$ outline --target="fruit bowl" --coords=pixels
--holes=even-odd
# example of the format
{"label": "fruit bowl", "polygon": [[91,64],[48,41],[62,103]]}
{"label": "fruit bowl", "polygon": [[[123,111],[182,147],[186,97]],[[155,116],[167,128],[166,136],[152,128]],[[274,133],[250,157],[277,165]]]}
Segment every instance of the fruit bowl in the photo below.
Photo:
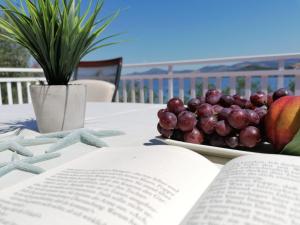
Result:
{"label": "fruit bowl", "polygon": [[164,143],[170,145],[182,147],[192,150],[203,155],[220,157],[221,158],[231,159],[237,157],[244,155],[257,154],[276,154],[270,143],[265,142],[261,143],[257,146],[254,148],[248,149],[250,148],[243,148],[241,147],[237,149],[234,149],[222,147],[217,147],[208,145],[200,144],[196,144],[180,141],[175,140],[167,138],[164,138],[160,136],[157,136],[156,139],[163,142]]}
{"label": "fruit bowl", "polygon": [[[186,106],[180,98],[175,97],[170,99],[167,103],[167,107],[158,111],[157,115],[159,120],[156,128],[163,138],[159,138],[165,143],[185,147],[194,150],[203,154],[214,154],[223,157],[231,158],[245,154],[270,153],[279,153],[293,155],[300,155],[300,113],[300,96],[292,96],[288,90],[281,88],[276,91],[272,94],[267,94],[261,91],[252,94],[249,99],[237,94],[232,96],[224,94],[219,90],[215,89],[208,90],[205,95],[190,99]],[[298,131],[299,135],[295,135]],[[271,144],[266,143],[267,140]]]}

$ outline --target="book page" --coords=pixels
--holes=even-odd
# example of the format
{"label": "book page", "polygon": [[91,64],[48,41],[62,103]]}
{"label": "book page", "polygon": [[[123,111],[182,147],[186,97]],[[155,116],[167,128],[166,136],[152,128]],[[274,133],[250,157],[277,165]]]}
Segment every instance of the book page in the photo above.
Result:
{"label": "book page", "polygon": [[258,225],[269,224],[275,225],[290,224],[299,224],[300,218],[300,158],[292,156],[272,155],[255,155],[241,157],[231,161],[225,165],[219,174],[196,204],[182,223],[182,225],[205,225],[212,224],[216,225],[223,224],[229,225],[238,224],[245,225],[254,224]]}
{"label": "book page", "polygon": [[195,203],[201,194],[218,173],[218,168],[202,156],[183,148],[167,146],[152,146],[154,147],[120,148],[104,148],[34,178],[26,181],[0,193],[0,224],[7,225],[63,225],[67,224],[78,225],[116,225],[120,224],[139,225],[179,224],[190,209]]}

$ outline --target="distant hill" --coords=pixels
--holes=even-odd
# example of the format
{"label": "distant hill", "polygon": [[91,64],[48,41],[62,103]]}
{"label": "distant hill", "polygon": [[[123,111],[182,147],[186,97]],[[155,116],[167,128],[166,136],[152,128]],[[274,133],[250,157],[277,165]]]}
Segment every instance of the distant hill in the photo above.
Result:
{"label": "distant hill", "polygon": [[[253,62],[249,62],[245,61],[247,62],[238,63],[231,65],[225,65],[205,66],[203,67],[198,69],[198,71],[205,72],[221,72],[240,71],[246,71],[264,70],[268,70],[277,69],[278,67],[278,62],[276,61],[267,61]],[[147,75],[168,74],[167,70],[162,69],[158,68],[152,68],[148,70],[143,72],[135,72],[127,74],[125,75]],[[300,64],[300,59],[289,59],[285,60],[285,67],[288,69],[294,68],[296,64]],[[174,73],[188,73],[196,70],[175,70]]]}

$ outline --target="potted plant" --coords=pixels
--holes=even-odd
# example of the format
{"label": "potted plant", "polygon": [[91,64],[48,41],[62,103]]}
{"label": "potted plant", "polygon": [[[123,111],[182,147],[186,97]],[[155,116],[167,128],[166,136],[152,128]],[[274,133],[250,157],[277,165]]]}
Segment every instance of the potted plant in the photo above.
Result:
{"label": "potted plant", "polygon": [[105,29],[115,18],[118,15],[119,11],[108,17],[98,21],[99,15],[103,6],[103,1],[98,1],[93,5],[94,1],[90,1],[88,9],[82,13],[81,10],[81,0],[43,0],[19,0],[20,6],[13,4],[11,0],[3,0],[4,4],[0,4],[0,8],[7,19],[0,18],[0,27],[4,29],[5,33],[1,33],[0,37],[15,42],[28,49],[31,54],[42,68],[48,84],[32,85],[30,87],[33,106],[36,115],[38,127],[41,133],[75,129],[83,127],[84,121],[86,102],[86,87],[82,85],[69,85],[68,83],[72,75],[75,68],[83,57],[94,50],[110,45],[116,44],[116,42],[107,43],[106,40],[115,36],[99,37]]}

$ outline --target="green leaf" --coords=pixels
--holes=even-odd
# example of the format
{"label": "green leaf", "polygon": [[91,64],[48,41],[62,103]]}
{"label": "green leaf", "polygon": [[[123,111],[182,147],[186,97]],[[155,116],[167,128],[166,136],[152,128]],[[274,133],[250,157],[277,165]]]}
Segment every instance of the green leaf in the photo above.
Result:
{"label": "green leaf", "polygon": [[3,0],[3,4],[0,3],[0,9],[8,19],[4,20],[0,18],[0,26],[6,33],[0,36],[0,37],[17,43],[28,49],[31,54],[42,67],[48,84],[53,85],[66,85],[68,82],[75,68],[83,56],[97,49],[118,43],[114,42],[102,43],[116,36],[116,35],[101,36],[107,26],[119,15],[119,10],[111,16],[98,20],[98,17],[102,11],[104,0],[97,0],[95,7],[92,7],[92,0],[85,12],[80,12],[81,8],[81,0],[38,0],[34,1],[30,0],[19,0],[20,4],[13,4],[11,0]]}
{"label": "green leaf", "polygon": [[281,154],[294,155],[300,155],[300,128],[298,131],[292,140],[292,141],[289,142],[284,148],[281,152]]}

